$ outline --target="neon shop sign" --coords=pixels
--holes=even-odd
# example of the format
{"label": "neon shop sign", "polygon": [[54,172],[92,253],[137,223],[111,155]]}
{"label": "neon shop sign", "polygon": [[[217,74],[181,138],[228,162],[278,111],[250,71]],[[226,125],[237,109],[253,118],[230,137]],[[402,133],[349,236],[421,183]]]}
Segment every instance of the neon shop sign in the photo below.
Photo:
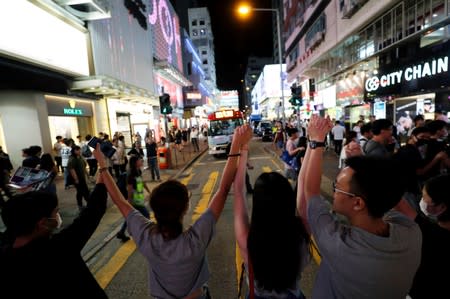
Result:
{"label": "neon shop sign", "polygon": [[403,70],[396,71],[380,76],[373,76],[366,80],[365,84],[365,88],[367,92],[371,92],[379,90],[379,89],[399,84],[405,81],[407,82],[418,79],[427,77],[431,77],[435,75],[448,72],[448,56],[445,57],[434,59],[431,61],[411,66]]}

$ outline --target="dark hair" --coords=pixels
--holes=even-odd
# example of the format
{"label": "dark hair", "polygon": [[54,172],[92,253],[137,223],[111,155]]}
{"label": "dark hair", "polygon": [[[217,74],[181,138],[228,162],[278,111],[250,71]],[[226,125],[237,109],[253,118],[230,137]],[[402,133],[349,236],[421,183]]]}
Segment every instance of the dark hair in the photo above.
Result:
{"label": "dark hair", "polygon": [[303,244],[309,248],[310,240],[300,218],[296,216],[296,195],[288,180],[278,172],[262,173],[257,179],[254,187],[252,215],[248,238],[248,254],[253,267],[255,279],[259,287],[269,291],[273,290],[278,291],[286,290],[296,283],[300,270],[300,266],[302,259],[300,250]]}
{"label": "dark hair", "polygon": [[88,141],[92,139],[92,136],[89,134],[85,136],[85,140]]}
{"label": "dark hair", "polygon": [[436,134],[437,131],[441,130],[447,126],[446,122],[442,120],[434,120],[427,124],[428,129],[429,127],[430,132],[432,135]]}
{"label": "dark hair", "polygon": [[35,156],[40,152],[42,151],[42,147],[35,145],[31,146],[29,148],[30,155]]}
{"label": "dark hair", "polygon": [[353,139],[357,137],[357,132],[353,131],[349,131],[347,134],[347,136],[345,145],[348,145],[352,140],[353,142]]}
{"label": "dark hair", "polygon": [[424,116],[420,114],[419,114],[415,116],[413,120],[414,122],[415,125],[418,121],[424,121]]}
{"label": "dark hair", "polygon": [[155,188],[150,195],[150,204],[151,208],[154,212],[157,223],[158,230],[162,235],[165,240],[169,240],[177,238],[183,231],[182,219],[181,218],[187,209],[189,202],[189,196],[187,187],[178,181],[174,180],[168,180]]}
{"label": "dark hair", "polygon": [[50,172],[51,171],[52,171],[55,165],[55,163],[52,157],[49,153],[44,153],[41,158],[40,163],[40,169],[42,169]]}
{"label": "dark hair", "polygon": [[366,204],[369,215],[375,218],[381,218],[384,214],[395,206],[400,200],[403,194],[405,187],[404,175],[400,173],[401,166],[399,161],[392,159],[386,159],[377,157],[355,156],[347,159],[346,163],[355,172],[351,178],[350,187],[351,192],[362,197]]}
{"label": "dark hair", "polygon": [[298,129],[296,128],[288,128],[287,131],[288,136],[291,137],[293,134],[298,133]]}
{"label": "dark hair", "polygon": [[450,175],[445,173],[444,175],[440,175],[432,178],[426,181],[424,187],[428,194],[431,198],[433,203],[436,205],[443,204],[446,206],[446,210],[437,217],[439,221],[450,221],[450,198],[448,192],[448,186],[450,186]]}
{"label": "dark hair", "polygon": [[430,131],[428,127],[424,126],[420,127],[418,127],[414,128],[412,132],[411,131],[411,135],[416,136],[420,135],[418,134],[426,133],[430,133]]}
{"label": "dark hair", "polygon": [[58,206],[58,201],[56,195],[52,193],[40,191],[33,191],[15,196],[6,202],[1,213],[3,221],[7,228],[8,233],[13,237],[24,236],[32,233],[35,228],[37,223],[43,218],[50,217],[53,211]]}
{"label": "dark hair", "polygon": [[362,136],[364,134],[372,131],[372,124],[370,123],[366,123],[368,124],[365,124],[361,127],[360,132]]}
{"label": "dark hair", "polygon": [[57,137],[56,135],[56,140],[58,140],[62,139],[62,136],[58,135]]}
{"label": "dark hair", "polygon": [[303,137],[300,137],[298,142],[297,147],[305,147],[306,149],[307,145],[307,138],[305,136],[301,136]]}
{"label": "dark hair", "polygon": [[71,151],[71,155],[74,156],[75,156],[75,151],[82,149],[79,147],[81,146],[76,145],[72,147]]}
{"label": "dark hair", "polygon": [[132,155],[129,160],[129,168],[128,177],[130,177],[134,178],[140,176],[141,176],[141,170],[136,167],[136,165],[137,161],[142,160],[142,159],[143,158],[138,155]]}
{"label": "dark hair", "polygon": [[380,134],[382,130],[387,130],[394,126],[393,125],[391,121],[387,119],[377,119],[379,120],[375,120],[372,124],[372,131],[374,135],[378,135]]}

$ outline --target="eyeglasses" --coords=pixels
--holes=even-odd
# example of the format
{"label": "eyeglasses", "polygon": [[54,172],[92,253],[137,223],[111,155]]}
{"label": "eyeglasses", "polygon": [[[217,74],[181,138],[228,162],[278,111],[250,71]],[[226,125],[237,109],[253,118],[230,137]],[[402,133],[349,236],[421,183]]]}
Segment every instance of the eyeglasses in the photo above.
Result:
{"label": "eyeglasses", "polygon": [[333,182],[332,186],[333,188],[333,192],[336,193],[336,192],[340,193],[353,197],[357,196],[356,194],[350,193],[342,190],[336,187],[336,182]]}

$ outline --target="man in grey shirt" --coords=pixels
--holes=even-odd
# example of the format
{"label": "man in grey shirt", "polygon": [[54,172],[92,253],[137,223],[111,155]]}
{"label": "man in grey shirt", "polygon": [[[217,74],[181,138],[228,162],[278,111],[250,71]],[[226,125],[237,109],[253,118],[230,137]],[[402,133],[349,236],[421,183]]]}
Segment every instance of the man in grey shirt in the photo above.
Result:
{"label": "man in grey shirt", "polygon": [[373,138],[366,142],[362,148],[363,151],[366,156],[379,157],[387,157],[390,155],[386,147],[387,144],[391,141],[392,137],[393,124],[390,120],[384,119],[380,119],[373,122],[372,127]]}
{"label": "man in grey shirt", "polygon": [[[398,167],[391,161],[363,156],[348,158],[347,167],[340,172],[333,186],[334,195],[332,210],[347,217],[349,224],[343,224],[336,220],[324,199],[320,197],[321,174],[323,148],[315,144],[314,148],[308,148],[298,180],[298,193],[297,197],[298,209],[303,219],[307,219],[310,229],[319,249],[322,259],[313,290],[312,298],[350,298],[397,299],[406,297],[420,262],[422,237],[419,226],[399,213],[390,211],[401,199],[403,189],[399,180]],[[329,120],[313,116],[309,128],[309,134],[311,142],[323,140],[330,128]],[[382,183],[376,183],[380,178],[384,178]]]}

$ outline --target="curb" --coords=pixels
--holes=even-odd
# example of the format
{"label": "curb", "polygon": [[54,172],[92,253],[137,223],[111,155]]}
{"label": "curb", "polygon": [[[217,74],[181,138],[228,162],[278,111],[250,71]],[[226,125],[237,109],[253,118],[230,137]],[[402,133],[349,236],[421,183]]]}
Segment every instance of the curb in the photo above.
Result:
{"label": "curb", "polygon": [[[87,263],[95,257],[111,240],[115,238],[116,234],[118,233],[123,222],[123,221],[122,217],[119,221],[120,223],[100,242],[85,254],[82,257],[86,263]],[[208,147],[205,148],[205,149],[201,151],[193,158],[179,171],[175,174],[169,177],[169,179],[175,179],[183,173],[187,169],[192,166],[192,164],[200,158],[208,149]]]}

